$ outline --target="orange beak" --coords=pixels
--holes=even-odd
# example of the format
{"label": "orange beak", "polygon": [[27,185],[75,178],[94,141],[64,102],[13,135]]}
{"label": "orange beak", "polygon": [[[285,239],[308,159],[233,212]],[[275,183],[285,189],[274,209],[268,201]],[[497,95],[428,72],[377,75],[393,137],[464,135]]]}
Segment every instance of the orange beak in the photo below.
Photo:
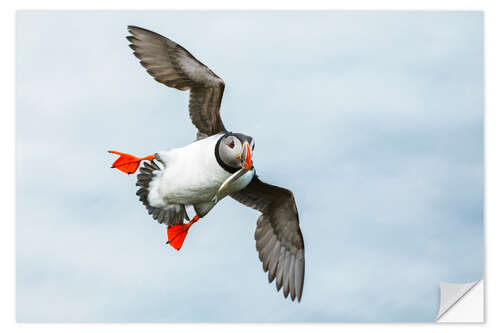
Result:
{"label": "orange beak", "polygon": [[241,154],[238,157],[240,158],[242,166],[243,169],[250,170],[252,167],[252,160],[251,151],[248,142],[244,142],[243,146],[243,150]]}

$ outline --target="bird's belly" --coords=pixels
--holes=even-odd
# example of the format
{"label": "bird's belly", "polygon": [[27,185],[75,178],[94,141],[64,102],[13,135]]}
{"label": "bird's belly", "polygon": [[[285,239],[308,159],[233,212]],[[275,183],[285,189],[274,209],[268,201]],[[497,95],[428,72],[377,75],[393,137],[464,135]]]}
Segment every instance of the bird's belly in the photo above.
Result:
{"label": "bird's belly", "polygon": [[214,196],[224,179],[220,179],[206,175],[204,179],[193,175],[193,177],[186,177],[186,174],[174,174],[166,173],[163,180],[163,198],[170,203],[189,204],[194,204],[202,202],[210,201]]}
{"label": "bird's belly", "polygon": [[154,186],[157,194],[157,198],[166,204],[184,204],[191,205],[212,200],[221,184],[231,175],[219,167],[206,169],[201,167],[196,169],[180,163],[169,167],[167,162],[167,167],[159,174],[157,182]]}
{"label": "bird's belly", "polygon": [[191,205],[203,202],[211,201],[222,183],[231,175],[218,165],[215,156],[214,151],[217,140],[220,135],[218,135],[194,142],[187,146],[159,153],[159,157],[165,166],[152,181],[150,185],[150,193],[148,197],[149,203],[156,207],[166,204],[180,204]]}

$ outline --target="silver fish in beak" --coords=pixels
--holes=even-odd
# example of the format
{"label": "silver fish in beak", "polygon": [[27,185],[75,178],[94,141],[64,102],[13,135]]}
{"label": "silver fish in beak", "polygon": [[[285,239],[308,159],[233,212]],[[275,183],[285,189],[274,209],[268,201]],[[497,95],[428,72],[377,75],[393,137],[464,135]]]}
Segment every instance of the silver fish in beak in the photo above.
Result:
{"label": "silver fish in beak", "polygon": [[224,181],[219,188],[216,194],[212,200],[215,204],[229,194],[239,191],[247,185],[255,175],[255,168],[247,169],[242,168],[233,174]]}

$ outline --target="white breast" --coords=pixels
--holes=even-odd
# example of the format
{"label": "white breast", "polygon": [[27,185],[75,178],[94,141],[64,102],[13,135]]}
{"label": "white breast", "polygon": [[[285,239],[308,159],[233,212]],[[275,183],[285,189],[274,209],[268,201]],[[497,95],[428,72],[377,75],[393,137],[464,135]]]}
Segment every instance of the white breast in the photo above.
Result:
{"label": "white breast", "polygon": [[150,192],[148,198],[151,205],[157,207],[161,207],[167,204],[185,204],[190,205],[211,200],[219,187],[231,174],[224,170],[217,162],[215,156],[215,145],[222,134],[218,134],[195,142],[187,146],[166,151],[158,152],[159,157],[164,164],[163,171],[158,171],[158,175],[152,180],[149,188]]}

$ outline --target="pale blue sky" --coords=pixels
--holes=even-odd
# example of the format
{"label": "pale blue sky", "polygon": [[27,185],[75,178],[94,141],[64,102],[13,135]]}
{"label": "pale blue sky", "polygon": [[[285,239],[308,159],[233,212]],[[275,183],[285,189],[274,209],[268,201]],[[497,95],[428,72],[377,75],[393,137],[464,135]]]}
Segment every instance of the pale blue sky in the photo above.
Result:
{"label": "pale blue sky", "polygon": [[[482,278],[483,271],[483,14],[478,12],[61,12],[19,12],[17,16],[16,146],[17,208],[16,236],[17,320],[23,322],[86,321],[125,322],[315,322],[434,321],[439,306],[439,281],[462,283]],[[225,80],[226,86],[221,116],[229,129],[250,134],[256,139],[255,164],[262,179],[294,190],[306,245],[306,276],[302,303],[296,304],[284,299],[267,280],[256,253],[253,235],[258,214],[228,198],[192,229],[180,253],[165,245],[165,227],[154,223],[135,196],[135,178],[108,168],[114,159],[105,152],[110,148],[141,155],[189,144],[196,132],[187,115],[188,94],[167,88],[153,80],[134,58],[125,38],[128,24],[141,26],[165,35],[180,43]]]}

